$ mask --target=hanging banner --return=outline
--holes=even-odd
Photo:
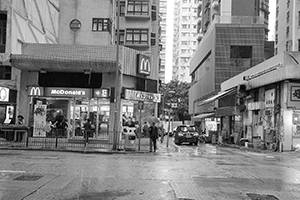
[[[33,133],[33,137],[46,137],[46,119],[47,105],[43,105],[42,104],[38,105],[35,105],[34,108],[34,124]]]

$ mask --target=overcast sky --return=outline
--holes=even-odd
[[[174,15],[174,4],[175,0],[168,0],[167,3],[167,31],[166,36],[167,34],[166,45],[166,82],[169,82],[172,78],[172,65],[173,41],[173,23],[174,23],[173,19]],[[269,40],[274,40],[275,36],[274,35],[275,21],[276,1],[277,0],[270,0],[269,3],[270,9],[269,7],[270,12],[269,19],[269,29],[270,31],[268,36]]]

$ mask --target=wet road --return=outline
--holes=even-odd
[[[159,199],[163,200],[220,199],[273,199],[289,200],[300,199],[300,152],[279,153],[260,153],[248,152],[230,148],[218,147],[207,144],[201,144],[197,146],[182,145],[178,146],[171,145],[168,150],[159,146],[158,152],[142,154],[115,154],[111,155],[67,153],[68,152],[0,150],[0,199],[10,199],[14,200],[21,199],[28,200],[57,199],[66,200],[85,199],[96,200],[100,199],[133,200],[154,200]]]

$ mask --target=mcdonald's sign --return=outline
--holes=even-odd
[[[143,55],[141,54],[137,54],[137,73],[142,75],[149,76],[151,72],[151,58],[148,56]]]
[[[32,86],[28,87],[28,95],[31,96],[44,96],[44,88],[42,87],[35,86]]]

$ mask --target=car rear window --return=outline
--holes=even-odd
[[[180,129],[180,131],[184,132],[191,131],[196,131],[196,128],[194,127],[181,126]]]

